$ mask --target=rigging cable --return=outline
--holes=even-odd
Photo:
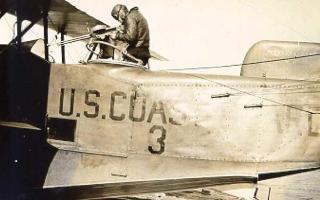
[[[199,75],[191,74],[186,74],[186,75],[194,77],[211,82],[212,82],[219,85],[223,87],[225,87],[238,92],[241,93],[243,93],[257,98],[270,102],[283,106],[284,106],[297,110],[308,113],[309,114],[319,114],[300,108],[296,107],[292,105],[290,105],[283,103],[270,99],[256,95],[250,92],[244,91],[241,90],[227,85],[210,79],[208,79]]]
[[[270,60],[260,61],[245,63],[234,64],[226,65],[211,66],[205,67],[200,67],[182,68],[177,68],[161,70],[162,71],[176,71],[193,70],[211,69],[220,68],[224,68],[233,67],[244,66],[261,64],[268,63],[284,61],[299,59],[305,58],[309,57],[320,56],[320,53],[313,53],[315,54],[310,54],[298,56],[289,57],[285,58],[272,59]]]

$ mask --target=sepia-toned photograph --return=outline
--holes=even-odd
[[[320,199],[320,88],[320,1],[312,0],[129,0],[0,0],[0,200],[83,200],[104,199],[127,200],[312,200]]]

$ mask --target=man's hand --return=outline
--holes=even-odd
[[[124,31],[124,27],[125,26],[121,25],[117,27],[116,30],[116,31],[111,32],[109,35],[112,40],[117,40],[118,38],[117,37],[118,33],[123,33]]]
[[[117,33],[119,32],[115,31],[111,33],[110,36],[111,39],[116,40],[117,38]]]
[[[117,27],[116,30],[121,33],[124,33],[124,25],[121,25]]]
[[[104,40],[106,36],[102,34],[97,34],[93,36],[95,37],[95,38],[99,40]]]

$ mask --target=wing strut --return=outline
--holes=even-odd
[[[25,33],[29,31],[33,26],[35,23],[36,22],[32,22],[23,30],[21,30],[21,20],[20,23],[18,19],[17,22],[17,35],[14,39],[9,42],[9,44],[13,44],[19,42],[17,43],[21,42],[21,39]]]
[[[43,25],[44,39],[45,58],[48,62],[49,61],[49,57],[48,36],[48,18],[49,6],[48,2],[44,1],[38,4],[34,12],[31,12],[30,10],[23,8],[26,6],[24,1],[22,0],[14,0],[16,1],[9,2],[1,7],[0,10],[0,18],[7,12],[11,13],[15,10],[16,11],[17,21],[16,20],[17,26],[17,35],[14,39],[9,42],[9,45],[16,44],[20,52],[22,48],[22,39],[25,34],[26,33],[36,24],[38,20],[42,18]],[[22,30],[22,24],[23,20],[29,20],[30,24]],[[2,51],[3,53],[5,49],[0,52],[1,55]],[[32,4],[34,3],[29,3]]]
[[[62,64],[65,64],[66,63],[65,54],[65,45],[61,45],[61,52]],[[60,32],[61,40],[62,41],[64,41],[65,32],[63,28]]]
[[[42,14],[43,19],[43,23],[44,37],[44,42],[45,56],[45,60],[49,61],[49,55],[48,38],[48,7],[44,6],[43,9],[43,16]]]
[[[24,34],[22,34],[22,20],[23,22],[22,13],[22,9],[21,0],[17,0],[16,6],[17,8],[16,7],[17,15],[17,34],[16,39],[18,40],[16,40],[19,52],[20,51],[21,51],[22,38],[23,36],[27,31],[24,32]],[[32,28],[29,26],[28,26],[28,27]]]

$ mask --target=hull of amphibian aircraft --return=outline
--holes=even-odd
[[[123,63],[112,63],[103,60],[91,62],[85,65],[67,65],[51,64],[28,52],[18,52],[13,48],[7,48],[1,59],[0,83],[1,98],[0,111],[1,151],[1,193],[3,198],[15,198],[24,197],[28,199],[43,198],[51,199],[62,198],[69,199],[100,198],[142,193],[176,190],[224,184],[253,183],[264,179],[317,168],[319,164],[320,143],[319,136],[319,83],[316,79],[302,80],[272,78],[275,69],[250,77],[245,76],[251,71],[243,71],[243,76],[237,77],[148,71],[133,64]],[[309,73],[304,73],[306,79]]]
[[[319,94],[313,92],[320,84],[290,80],[235,77],[145,71],[142,69],[114,66],[107,64],[89,64],[74,66],[52,65],[48,103],[49,135],[49,143],[59,149],[49,169],[45,184],[47,186],[86,184],[93,183],[155,180],[226,175],[254,175],[270,171],[279,171],[313,167],[319,165],[319,129],[318,102]]]

